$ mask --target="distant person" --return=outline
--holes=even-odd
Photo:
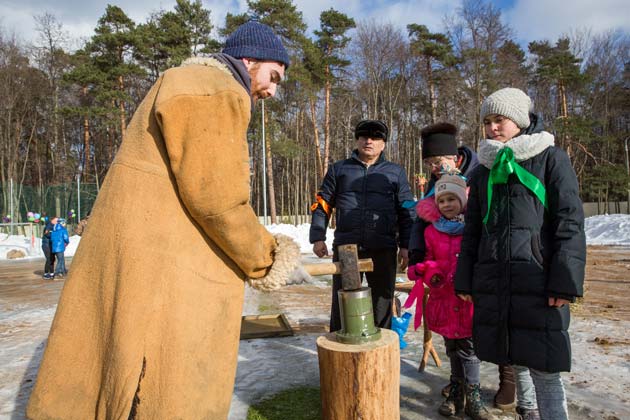
[[[274,96],[289,64],[289,56],[280,39],[269,26],[252,20],[237,28],[226,40],[223,53],[191,58],[178,67],[165,70],[138,106],[93,206],[89,228],[85,229],[63,288],[38,375],[27,409],[27,417],[35,419],[227,419],[232,398],[237,362],[245,283],[265,291],[282,286],[299,261],[299,246],[286,236],[269,234],[250,205],[250,175],[247,132],[255,101]]]
[[[65,220],[54,216],[52,220],[56,221],[53,230],[50,235],[51,237],[51,249],[55,257],[57,264],[55,268],[53,277],[57,279],[61,279],[68,273],[65,264],[65,250],[69,242],[69,238],[67,230],[65,226]]]
[[[81,219],[74,229],[74,233],[79,236],[82,236],[88,223],[89,217],[90,219],[90,214],[88,214],[85,218]]]
[[[583,209],[576,176],[567,154],[554,145],[554,136],[543,130],[541,121],[532,111],[532,100],[520,89],[506,88],[492,93],[482,103],[480,116],[484,124],[486,138],[481,140],[478,155],[481,164],[472,175],[464,235],[455,278],[455,290],[464,299],[474,302],[473,342],[476,354],[482,360],[501,365],[512,365],[516,375],[517,410],[523,419],[543,419],[564,420],[568,418],[567,403],[560,373],[571,369],[571,351],[569,335],[570,303],[583,294],[583,287],[586,252]]]
[[[417,215],[429,225],[424,230],[425,254],[424,261],[410,266],[408,270],[408,277],[416,283],[404,307],[409,307],[416,301],[416,319],[414,323],[415,328],[419,327],[423,311],[423,298],[425,285],[429,287],[430,293],[424,312],[425,322],[428,329],[443,336],[447,355],[450,360],[451,370],[449,394],[438,410],[442,416],[461,416],[464,412],[474,420],[485,420],[494,419],[481,400],[480,371],[480,362],[475,353],[472,338],[473,304],[456,296],[454,288],[454,276],[464,228],[464,212],[467,202],[466,181],[455,172],[442,174],[435,184],[435,194],[420,201],[416,207]]]
[[[399,165],[386,160],[383,153],[388,136],[388,128],[384,122],[376,120],[362,120],[355,127],[356,148],[350,158],[339,161],[330,166],[317,195],[317,202],[312,205],[312,222],[310,230],[310,241],[313,245],[313,252],[320,258],[329,254],[326,244],[326,231],[334,208],[336,223],[333,246],[333,260],[338,261],[338,245],[357,244],[359,258],[372,258],[375,271],[364,273],[371,291],[375,324],[379,327],[390,329],[397,267],[397,253],[399,248],[405,268],[407,264],[407,247],[412,221],[411,211],[403,207],[402,203],[413,199],[405,170]],[[337,292],[342,288],[341,275],[333,275],[330,331],[341,330],[341,319]]]
[[[45,263],[43,279],[51,279],[54,277],[55,255],[52,250],[51,241],[51,234],[57,222],[57,218],[49,219],[46,216],[41,242],[42,248],[45,258]]]

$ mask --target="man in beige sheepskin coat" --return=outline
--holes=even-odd
[[[285,48],[269,27],[253,21],[240,26],[227,40],[223,54],[191,60],[183,66],[166,71],[150,90],[133,117],[93,209],[90,220],[91,229],[86,229],[62,292],[37,379],[26,413],[31,419],[227,419],[234,384],[245,280],[264,290],[280,286],[299,257],[299,248],[285,237],[277,240],[261,226],[249,203],[249,163],[246,136],[252,105],[257,99],[273,96],[289,62]]]

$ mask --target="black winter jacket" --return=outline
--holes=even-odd
[[[546,188],[548,211],[544,207],[540,200],[512,174],[506,184],[494,185],[491,210],[487,224],[482,224],[488,205],[487,188],[490,170],[481,164],[472,175],[466,218],[466,224],[455,279],[456,293],[472,294],[474,302],[473,338],[476,355],[482,360],[498,364],[516,364],[548,372],[570,371],[571,350],[568,332],[570,317],[569,305],[558,308],[548,306],[548,297],[559,297],[571,300],[582,295],[586,251],[583,209],[578,193],[578,183],[567,154],[561,149],[551,146],[519,164],[538,178]]]
[[[428,223],[414,214],[414,219],[410,235],[409,250],[409,265],[414,265],[423,261],[426,253],[424,237],[424,231]],[[476,153],[471,149],[466,146],[462,146],[458,148],[458,154],[463,161],[460,167],[461,174],[467,178],[467,184],[470,180],[470,176],[479,163]],[[438,179],[435,175],[431,175],[427,188],[430,193]]]
[[[355,150],[350,158],[335,162],[328,170],[318,194],[331,208],[335,207],[336,225],[334,237],[334,246],[349,244],[355,244],[364,249],[376,249],[395,248],[399,245],[403,248],[407,248],[412,220],[411,211],[402,207],[403,202],[413,199],[405,170],[400,166],[384,159],[383,155],[372,165],[368,166],[359,159]],[[309,239],[311,243],[325,240],[329,218],[320,204],[313,211]]]

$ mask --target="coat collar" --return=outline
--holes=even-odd
[[[180,66],[197,65],[202,65],[216,68],[232,75],[237,82],[243,87],[251,98],[251,78],[243,62],[229,55],[221,53],[218,53],[208,57],[191,57],[185,60]],[[252,113],[254,108],[252,98]]]
[[[536,156],[541,153],[549,147],[554,146],[554,136],[546,131],[542,131],[534,134],[524,134],[513,138],[505,143],[499,141],[488,139],[481,140],[479,147],[478,157],[481,164],[486,168],[491,169],[497,154],[503,147],[511,147],[516,161],[521,162]]]
[[[370,165],[369,165],[360,159],[358,153],[358,149],[354,149],[351,155],[351,158],[362,164],[364,166],[373,166],[385,161],[384,154],[382,151],[378,158],[377,161]]]

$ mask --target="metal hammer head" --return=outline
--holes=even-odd
[[[357,246],[356,244],[349,244],[347,245],[340,245],[338,248],[338,254],[341,267],[342,288],[347,291],[361,289],[361,277],[359,265]]]

